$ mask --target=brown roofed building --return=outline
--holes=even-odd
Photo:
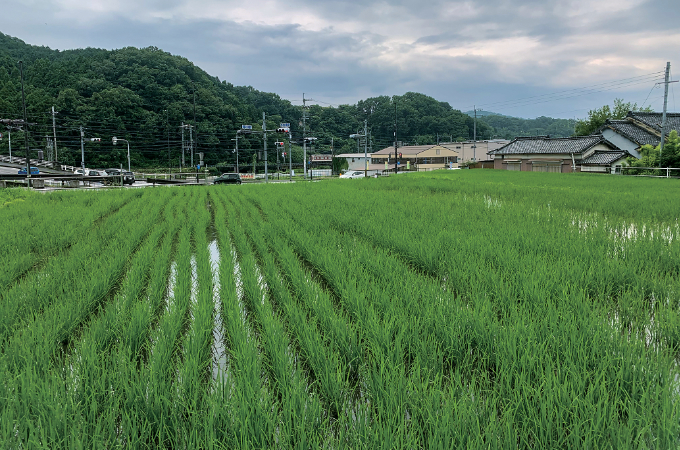
[[[491,161],[494,159],[491,153],[492,152],[509,143],[509,140],[499,139],[494,139],[490,140],[467,141],[457,142],[452,142],[440,143],[440,145],[455,151],[459,153],[459,163],[462,163],[470,161]]]
[[[422,171],[447,168],[448,167],[458,167],[458,163],[459,153],[454,150],[440,145],[420,145],[418,146],[403,146],[398,148],[397,153],[400,155],[397,159],[399,163],[399,170],[415,170]],[[371,162],[374,164],[379,164],[383,166],[387,163],[387,170],[394,171],[395,157],[395,152],[394,147],[388,147],[371,154]]]

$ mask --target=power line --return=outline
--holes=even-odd
[[[651,77],[646,79],[614,85],[601,89],[590,89],[578,91],[572,95],[565,95],[547,94],[539,96],[530,97],[524,100],[518,100],[485,104],[484,106],[491,106],[495,105],[502,108],[508,109],[517,107],[528,106],[556,101],[561,100],[565,100],[582,96],[619,89],[623,87],[629,87],[637,85],[649,83],[651,81],[655,81],[659,79],[658,77]],[[536,97],[536,101],[528,100]],[[546,97],[539,100],[540,97]],[[553,97],[547,97],[551,95]]]

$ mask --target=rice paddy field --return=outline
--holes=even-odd
[[[680,185],[674,180],[470,170],[393,176],[385,179],[337,180],[314,183],[164,188],[42,193],[3,190],[0,199],[0,448],[157,448],[548,449],[667,449],[680,447],[680,240]]]

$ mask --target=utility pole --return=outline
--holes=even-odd
[[[660,145],[660,157],[663,152],[664,142],[665,142],[666,124],[667,103],[668,97],[668,88],[670,81],[669,82],[670,66],[670,62],[667,62],[665,73],[665,79],[664,83],[665,85],[664,98],[662,118],[661,132]]]
[[[27,184],[29,188],[31,185],[30,180],[31,176],[30,165],[30,152],[29,148],[28,127],[26,108],[25,96],[24,85],[23,66],[23,62],[19,61],[20,74],[21,84],[22,97],[23,111],[23,121],[26,127],[24,131],[26,151],[26,160],[27,180]]]
[[[194,163],[193,159],[194,153],[193,132],[193,127],[189,124],[188,126],[190,133],[190,160],[192,169],[193,171]]]
[[[166,120],[167,140],[168,159],[169,167],[169,173],[171,170],[171,166],[170,147],[170,143],[169,122],[169,113],[167,109],[166,110]]]
[[[193,90],[193,126],[195,129],[196,125],[196,93],[195,86],[192,82]],[[192,130],[190,127],[191,149],[191,164],[193,169],[194,163],[193,158],[194,154],[194,150],[193,137]],[[198,144],[198,133],[196,133],[196,140]]]
[[[395,161],[395,176],[398,172],[398,154],[397,133],[397,111],[396,98],[394,98],[395,113],[394,132],[394,139]]]
[[[289,174],[290,180],[292,183],[292,176],[293,172],[292,165],[292,144],[291,146],[292,135],[290,131],[290,129],[288,133],[289,135],[288,149],[289,161]]]
[[[276,160],[277,168],[277,179],[280,179],[280,153],[278,144],[274,144],[276,145],[276,150],[277,162]],[[281,148],[283,149],[283,145]],[[284,158],[284,162],[285,164],[285,160]],[[278,138],[277,141],[278,143]]]
[[[83,175],[85,174],[85,170],[84,153],[84,133],[83,128],[84,127],[80,126],[81,147],[81,167],[83,171]]]
[[[184,133],[185,127],[184,122],[182,122],[181,127],[182,150],[182,151],[180,163],[180,172],[182,172],[182,169],[185,164],[185,145],[186,147],[185,141],[185,137]]]
[[[305,95],[303,92],[303,171],[304,179],[308,178],[307,177],[307,173],[306,162],[307,161],[306,154],[306,102]]]
[[[367,154],[368,143],[367,134],[367,119],[365,119],[364,124],[364,136],[365,162],[365,179],[367,176],[368,163]]]
[[[265,177],[265,182],[268,182],[268,163],[267,144],[266,121],[265,116],[266,118],[266,113],[264,112],[262,113],[263,121],[262,125],[263,133],[263,137],[264,155]]]
[[[55,116],[56,114],[54,106],[52,106],[52,110],[53,124],[53,138],[54,158],[54,162],[58,161],[57,149],[56,128],[56,121]]]
[[[12,158],[11,135],[11,127],[8,127],[8,136],[9,154],[9,158],[11,164],[12,162]]]
[[[473,147],[472,145],[473,151],[473,160],[476,164],[476,118],[477,120],[476,111],[476,106],[474,106],[474,111],[473,132]]]

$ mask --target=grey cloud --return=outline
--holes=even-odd
[[[623,78],[641,73],[632,64],[636,58],[658,57],[661,64],[678,52],[678,44],[669,42],[667,49],[631,50],[631,32],[655,37],[658,29],[678,25],[671,0],[652,0],[632,10],[589,17],[587,27],[566,19],[556,8],[557,2],[496,0],[474,3],[471,15],[465,2],[434,1],[425,6],[413,0],[386,3],[371,1],[321,2],[293,0],[289,7],[332,18],[337,24],[318,31],[311,31],[296,23],[277,25],[219,20],[146,19],[142,21],[121,13],[93,19],[93,23],[79,23],[59,15],[52,2],[21,4],[15,0],[6,0],[5,15],[0,18],[0,31],[20,38],[30,43],[64,49],[90,46],[108,48],[156,46],[166,51],[186,57],[213,75],[238,85],[251,85],[258,89],[279,93],[310,92],[330,103],[354,102],[367,96],[402,94],[409,90],[423,92],[462,110],[472,105],[531,96],[574,87],[561,75],[593,59],[609,55],[629,57],[631,64],[605,71],[591,81],[581,81],[582,85]],[[617,96],[641,103],[650,86],[640,86],[628,92],[607,92],[550,103],[510,103],[498,112],[527,116],[558,114],[569,118],[574,110],[580,116]],[[430,46],[441,51],[507,37],[528,37],[538,42],[537,55],[522,63],[498,57],[466,55],[453,57],[413,51],[420,46]],[[586,40],[586,45],[571,44],[575,37],[587,36],[602,32],[614,38],[608,45]],[[173,0],[172,4],[144,3],[145,11],[157,7],[165,11],[182,4],[182,0]],[[408,31],[416,35],[411,43],[395,43],[392,38]],[[347,33],[341,23],[351,19],[359,31]],[[389,26],[392,19],[395,23],[394,36],[388,36]],[[649,26],[656,17],[662,25]],[[515,82],[509,82],[509,65]],[[465,18],[456,18],[462,11],[466,12]],[[384,62],[386,55],[392,62]]]

